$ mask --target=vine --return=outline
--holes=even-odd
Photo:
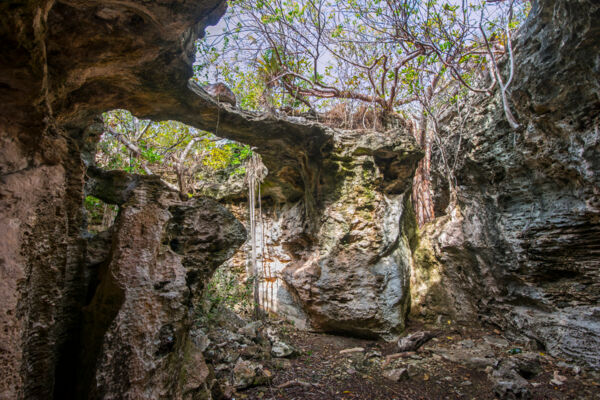
[[[260,194],[260,185],[266,175],[266,169],[263,164],[259,155],[253,152],[246,165],[246,174],[245,181],[248,186],[248,199],[250,230],[250,237],[251,243],[250,258],[251,274],[253,282],[254,314],[255,319],[261,319],[261,309],[259,292],[261,275],[258,268],[257,261],[257,249],[256,226],[258,221],[261,225],[261,241],[262,245],[261,252],[264,247],[264,227],[262,224],[262,212]],[[259,207],[259,216],[256,215],[256,208],[257,196]]]

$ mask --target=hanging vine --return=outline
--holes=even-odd
[[[259,291],[261,278],[257,263],[257,243],[256,232],[257,222],[261,224],[261,230],[262,242],[261,252],[264,247],[264,228],[262,225],[262,208],[259,209],[258,217],[256,214],[256,206],[257,200],[260,208],[261,203],[260,196],[260,185],[267,173],[267,171],[258,154],[253,153],[246,165],[246,173],[245,182],[248,187],[248,200],[250,228],[251,251],[250,258],[251,274],[253,281],[254,315],[255,319],[261,318],[261,309]]]

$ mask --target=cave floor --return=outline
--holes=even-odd
[[[436,330],[437,337],[428,342],[417,351],[398,358],[386,357],[398,353],[396,342],[391,343],[300,331],[287,324],[278,324],[277,329],[282,336],[298,350],[299,355],[289,359],[272,359],[263,363],[274,376],[268,386],[261,386],[234,393],[232,398],[239,399],[463,399],[494,399],[494,382],[487,376],[492,367],[488,367],[487,373],[481,362],[482,357],[497,364],[508,358],[516,356],[510,353],[511,349],[524,348],[521,344],[508,342],[499,331],[486,331],[450,326]],[[535,376],[525,375],[527,389],[533,399],[600,399],[600,386],[597,372],[586,370],[552,357],[539,350],[533,351],[523,350],[518,356],[534,355],[540,369]],[[386,371],[404,369],[408,370],[398,382],[384,377]],[[424,326],[413,322],[408,328],[409,333],[423,330]],[[551,383],[556,374],[565,381],[560,385]]]

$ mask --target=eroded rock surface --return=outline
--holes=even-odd
[[[1,340],[6,345],[0,390],[4,397],[46,398],[70,396],[81,321],[81,307],[93,294],[87,287],[90,278],[83,267],[86,259],[101,256],[98,242],[90,244],[94,254],[87,258],[82,204],[85,167],[92,159],[89,154],[101,131],[94,120],[101,112],[114,108],[127,108],[137,116],[156,120],[175,119],[218,134],[256,146],[270,172],[270,187],[266,184],[264,193],[279,203],[295,204],[302,217],[295,220],[306,234],[290,240],[290,251],[300,262],[294,266],[313,266],[307,257],[309,249],[297,249],[307,237],[312,247],[322,246],[316,236],[326,200],[319,191],[321,172],[336,140],[332,132],[317,124],[246,113],[219,102],[188,80],[192,75],[193,42],[208,23],[214,23],[224,11],[225,2],[216,0],[167,2],[119,2],[99,1],[7,1],[0,5],[1,24],[0,99],[3,105],[0,115],[2,142],[2,217],[8,227],[3,233],[2,303],[5,307]],[[385,259],[378,273],[365,272],[372,288],[389,287],[393,294],[385,312],[397,324],[401,310],[391,309],[397,305],[406,306],[405,282],[400,279],[407,270],[396,271],[395,263],[404,262],[395,250],[396,227],[386,233],[382,228],[369,225],[370,232],[377,236],[374,262]],[[411,168],[397,167],[385,152],[378,158],[371,154],[371,164],[382,161],[384,181],[394,182],[396,176],[408,174],[401,187],[410,181]],[[395,197],[388,217],[395,220],[401,211],[410,209],[400,197],[405,187],[384,189]],[[327,310],[311,299],[315,315],[329,315],[323,321],[350,310],[343,299],[337,302],[334,310]],[[333,270],[340,270],[346,256],[365,269],[358,247],[335,260]],[[341,240],[345,223],[335,222],[327,234],[330,242]],[[377,319],[375,308],[365,303],[361,318],[353,326],[361,326],[361,321]],[[110,379],[90,373],[82,385],[86,387],[95,379]],[[369,207],[383,205],[385,196],[378,193]],[[165,213],[160,211],[152,222],[164,224]],[[298,282],[312,278],[308,275],[296,274],[293,279]],[[109,377],[114,364],[101,364]],[[356,197],[346,182],[346,198]],[[342,284],[321,279],[323,286]],[[108,288],[120,296],[128,290]],[[344,168],[341,161],[326,167]],[[114,186],[117,196],[128,192]],[[302,288],[299,284],[304,296],[314,296]],[[102,192],[108,196],[112,184]]]
[[[85,242],[80,235],[82,224],[83,166],[64,138],[48,135],[42,139],[42,145],[52,147],[54,152],[32,148],[28,142],[17,139],[22,131],[3,116],[0,121],[0,313],[0,399],[13,399],[19,396],[34,398],[48,394],[54,384],[55,368],[76,315],[77,300],[83,296],[81,265],[84,259]]]
[[[120,172],[105,172],[92,168],[90,172],[90,193],[103,200],[119,199],[120,210],[112,230],[112,243],[106,259],[98,267],[97,285],[89,302],[83,309],[84,322],[81,337],[82,349],[81,353],[80,398],[194,398],[211,395],[210,372],[203,360],[198,335],[191,335],[192,325],[203,286],[217,266],[230,257],[245,238],[245,229],[227,210],[211,199],[203,198],[182,202],[177,193],[169,190],[157,177],[133,176]],[[114,190],[107,195],[94,189],[105,187],[101,181],[119,182],[126,179],[129,185],[112,185],[127,187],[127,195],[113,196]]]
[[[409,279],[412,260],[410,250],[416,235],[410,195],[413,175],[422,153],[408,133],[401,130],[380,133],[369,131],[335,131],[326,129],[329,140],[318,155],[303,161],[294,168],[290,166],[275,172],[275,178],[268,177],[263,186],[263,224],[258,226],[259,254],[264,255],[264,274],[261,285],[262,298],[266,308],[292,319],[299,326],[325,331],[367,336],[393,338],[403,329],[409,304]],[[304,187],[302,197],[294,201],[278,202],[292,194],[280,181],[297,173],[301,179],[295,185]],[[243,255],[232,262],[245,262]],[[237,212],[243,219],[244,209]]]
[[[410,239],[414,233],[411,229],[412,206],[408,197],[415,168],[421,154],[409,135],[403,132],[390,132],[386,134],[356,132],[335,135],[332,154],[324,163],[318,187],[321,196],[315,200],[315,217],[306,214],[304,219],[288,221],[286,227],[296,231],[307,223],[315,224],[314,231],[304,231],[306,243],[298,242],[298,237],[290,236],[281,246],[290,250],[288,254],[291,260],[282,271],[282,278],[294,298],[298,300],[311,325],[320,330],[350,333],[357,335],[393,336],[402,330],[409,303],[409,279],[411,264]]]
[[[184,89],[190,75],[194,41],[208,22],[215,22],[224,11],[224,1],[149,2],[79,1],[7,1],[0,3],[0,102],[0,217],[1,221],[0,302],[1,341],[0,399],[24,398],[31,399],[68,398],[73,395],[74,348],[81,319],[81,306],[86,297],[85,254],[83,196],[84,167],[80,155],[99,133],[87,128],[99,113],[108,109],[127,105],[156,104],[151,94],[173,88],[164,82],[179,82]]]
[[[138,189],[115,191],[111,201],[124,207],[112,231],[89,242],[83,236],[84,156],[100,134],[92,118],[113,107],[127,108],[141,118],[175,119],[257,147],[270,173],[263,192],[275,205],[271,210],[273,255],[288,288],[280,293],[288,309],[321,329],[378,335],[400,329],[407,304],[407,273],[411,233],[408,196],[411,177],[420,153],[399,135],[391,141],[366,134],[338,135],[318,124],[246,113],[220,103],[189,81],[195,40],[208,23],[214,23],[224,11],[224,1],[39,1],[4,1],[0,6],[0,102],[0,214],[3,224],[0,252],[1,355],[0,398],[70,398],[75,384],[79,396],[107,397],[126,392],[132,397],[183,397],[208,390],[209,373],[194,346],[203,347],[202,335],[188,335],[189,314],[203,278],[236,240],[185,221],[206,216],[200,205],[224,217],[214,203],[183,203],[153,180],[131,181]],[[579,358],[598,367],[599,330],[598,243],[599,224],[598,155],[598,5],[591,1],[537,1],[517,47],[517,71],[510,98],[524,130],[512,133],[505,122],[497,97],[473,100],[478,109],[470,120],[466,163],[457,176],[463,193],[457,208],[428,228],[417,270],[423,285],[415,308],[453,315],[466,320],[481,318],[525,334],[545,345],[550,353]],[[189,373],[166,385],[168,369]],[[428,277],[440,278],[435,292],[428,289]],[[80,346],[89,350],[78,369]],[[207,256],[215,250],[222,256]]]
[[[72,398],[78,354],[82,307],[95,292],[89,292],[90,275],[84,267],[86,260],[95,261],[103,254],[101,241],[89,243],[93,254],[86,255],[87,242],[84,238],[83,188],[85,167],[92,159],[89,154],[101,131],[93,119],[102,112],[114,108],[127,108],[138,116],[159,119],[177,119],[212,131],[219,124],[219,133],[260,147],[278,157],[266,158],[273,167],[283,155],[295,166],[298,160],[289,153],[289,143],[306,148],[306,154],[314,153],[326,139],[322,129],[314,126],[304,130],[300,125],[233,111],[222,107],[205,92],[198,94],[187,85],[191,76],[195,41],[207,24],[215,23],[225,10],[225,2],[217,0],[165,2],[65,1],[4,1],[0,6],[0,102],[0,167],[1,181],[0,215],[3,221],[0,274],[2,314],[0,392],[1,398]],[[97,377],[86,369],[82,373],[91,375],[85,380],[105,379],[113,373],[117,360],[102,365],[108,368]],[[147,362],[143,356],[127,355],[141,350],[132,347],[116,354]],[[129,291],[115,284],[106,290],[115,290],[116,301]],[[165,224],[164,210],[151,217],[159,224]],[[126,275],[137,283],[148,284],[147,280]],[[116,331],[126,341],[131,333]],[[149,387],[151,393],[159,393],[163,388]],[[149,336],[143,337],[131,345],[143,343]],[[140,371],[131,371],[132,376],[142,376]],[[91,338],[90,347],[101,339]],[[132,312],[140,304],[132,303]],[[116,381],[109,391],[121,384]],[[155,334],[151,324],[150,337]]]
[[[473,109],[466,126],[466,153],[457,177],[460,188],[458,205],[424,229],[424,237],[417,252],[414,284],[415,312],[473,321],[482,320],[496,324],[537,341],[551,354],[581,360],[595,367],[600,366],[600,220],[600,141],[598,116],[600,112],[599,59],[600,7],[593,1],[540,1],[535,3],[516,45],[516,73],[511,100],[523,129],[510,131],[503,115],[499,95],[488,98],[474,96],[471,105]],[[456,129],[456,121],[448,119],[446,129]]]

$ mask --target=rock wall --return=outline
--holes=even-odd
[[[401,129],[384,133],[368,131],[329,131],[332,139],[323,149],[319,159],[313,158],[313,167],[301,170],[300,177],[305,190],[301,199],[282,203],[277,201],[286,190],[278,185],[279,179],[267,180],[263,185],[262,223],[257,224],[258,262],[261,273],[261,298],[266,308],[292,319],[300,327],[360,336],[393,338],[403,330],[409,305],[409,278],[412,265],[411,248],[416,238],[414,220],[410,198],[412,178],[422,153],[411,136]],[[247,262],[248,244],[241,255],[233,259],[232,263]],[[244,204],[236,213],[243,219],[247,211]]]
[[[95,257],[97,243],[87,243],[84,232],[83,189],[85,169],[82,157],[97,139],[98,132],[87,128],[100,112],[117,107],[144,108],[144,103],[152,107],[160,93],[187,90],[187,79],[191,74],[193,42],[207,23],[216,21],[224,11],[224,1],[150,2],[72,1],[5,1],[0,6],[0,140],[0,218],[2,225],[0,232],[0,319],[2,326],[0,333],[0,399],[25,398],[29,399],[70,398],[77,397],[77,350],[79,344],[83,305],[90,295],[87,285],[90,281],[85,258]]]
[[[466,144],[463,165],[457,174],[459,189],[459,203],[424,229],[422,241],[415,255],[416,266],[413,281],[414,313],[424,315],[445,314],[457,319],[487,321],[508,329],[516,335],[524,335],[544,347],[552,355],[577,359],[595,367],[600,366],[600,259],[600,81],[600,41],[600,6],[592,1],[543,1],[535,2],[527,22],[521,31],[516,46],[516,74],[509,97],[523,128],[512,132],[505,120],[498,94],[491,97],[473,96],[471,103],[473,110],[466,125]],[[444,122],[447,130],[457,129],[458,120],[450,118]]]
[[[110,240],[99,247],[105,249],[104,257],[96,257],[88,266],[92,280],[89,291],[91,297],[83,309],[83,320],[81,331],[78,377],[80,398],[208,398],[220,389],[209,378],[210,372],[203,360],[193,329],[193,323],[204,284],[218,266],[230,257],[245,239],[245,229],[235,218],[214,200],[203,198],[182,202],[178,194],[169,190],[157,177],[132,176],[116,171],[108,173],[91,168],[87,185],[89,193],[108,203],[120,205],[120,209],[116,220],[109,234]]]
[[[24,153],[18,139],[4,137],[2,187],[2,298],[2,373],[0,398],[190,398],[217,392],[219,387],[212,387],[209,372],[196,345],[192,324],[196,303],[203,286],[217,266],[227,259],[245,239],[245,231],[239,222],[219,204],[208,199],[183,202],[157,179],[150,177],[132,177],[124,173],[103,176],[99,170],[88,180],[89,192],[109,203],[121,205],[121,211],[112,229],[86,241],[84,233],[83,188],[85,167],[76,152],[69,153],[66,140],[56,139],[53,145],[58,162],[46,159],[38,153]]]
[[[390,145],[370,134],[338,134],[317,124],[246,113],[216,102],[200,88],[189,82],[195,40],[207,23],[214,23],[224,11],[225,2],[216,0],[148,1],[12,0],[0,3],[0,180],[0,214],[3,226],[0,241],[1,398],[115,397],[123,392],[130,398],[183,397],[206,393],[207,375],[189,329],[189,314],[203,279],[240,239],[235,223],[212,202],[183,204],[167,192],[156,191],[157,181],[137,182],[134,190],[120,190],[123,208],[113,231],[86,241],[82,203],[86,155],[99,135],[92,118],[111,108],[127,108],[140,118],[175,119],[257,147],[271,175],[263,193],[275,203],[294,205],[280,211],[281,236],[273,238],[288,259],[280,271],[291,299],[319,329],[374,334],[402,329],[401,317],[407,307],[406,278],[411,232],[408,198],[410,180],[420,153],[399,134]],[[480,317],[525,334],[545,345],[549,352],[580,358],[598,367],[599,349],[598,270],[599,193],[598,186],[598,6],[592,1],[537,1],[517,47],[517,74],[510,97],[524,130],[512,133],[503,119],[497,97],[474,100],[479,110],[471,117],[467,161],[458,175],[461,191],[460,206],[428,228],[415,271],[424,276],[440,276],[436,292],[418,285],[420,300],[435,292],[440,310],[470,320]],[[211,219],[199,206],[229,221],[220,226],[189,225],[185,222]],[[167,380],[167,371],[186,371],[192,374]],[[188,241],[190,232],[207,238],[203,242]],[[359,214],[367,221],[354,223]]]
[[[285,285],[308,317],[312,327],[320,330],[357,335],[393,337],[403,331],[409,304],[409,279],[411,264],[410,240],[414,237],[414,217],[409,197],[412,189],[412,177],[422,153],[410,135],[403,131],[381,133],[359,132],[338,132],[334,137],[331,155],[324,160],[319,181],[315,216],[307,215],[308,219],[294,219],[284,226],[293,232],[308,222],[314,224],[314,230],[282,240],[282,246],[287,249],[291,260],[281,272]]]
[[[111,179],[97,193],[121,193],[110,202],[132,206],[123,209],[113,230],[87,241],[82,203],[84,176],[100,131],[94,119],[102,112],[114,108],[127,108],[137,116],[156,120],[175,119],[195,126],[255,146],[272,174],[265,194],[279,203],[301,203],[304,216],[299,222],[310,241],[290,240],[297,246],[303,243],[324,251],[347,234],[345,223],[335,222],[323,236],[329,244],[318,239],[322,215],[337,217],[328,208],[336,199],[321,191],[345,182],[345,191],[334,194],[339,198],[359,201],[343,174],[349,160],[332,158],[335,140],[333,132],[318,124],[243,112],[215,101],[201,88],[189,82],[195,40],[207,24],[215,22],[224,11],[225,2],[216,0],[164,2],[64,1],[4,1],[0,6],[0,96],[1,180],[0,214],[8,229],[2,230],[2,298],[2,368],[0,383],[1,398],[37,398],[110,397],[121,391],[131,398],[169,396],[180,397],[205,383],[201,359],[188,368],[201,374],[190,378],[198,384],[187,387],[179,378],[166,388],[166,370],[182,371],[184,363],[197,356],[185,335],[189,320],[191,290],[181,285],[187,256],[159,242],[167,234],[160,230],[183,210],[166,209],[170,195],[118,186],[132,178]],[[388,218],[400,218],[399,212],[409,209],[401,198],[418,157],[415,147],[396,151],[381,144],[361,149],[368,156],[350,169],[366,172],[369,186],[377,187],[375,196],[364,207],[382,207],[385,196],[395,204]],[[402,312],[406,306],[405,255],[395,251],[404,245],[398,232],[371,225],[363,231],[376,237],[372,262],[387,260],[377,280],[362,263],[358,241],[351,251],[330,254],[329,263],[341,280],[344,257],[349,257],[372,282],[371,288],[383,287],[388,273]],[[340,312],[324,310],[322,301],[311,300],[311,309],[326,325]],[[370,307],[359,321],[375,321],[374,330],[399,321],[387,322]],[[291,250],[300,265],[314,266],[303,249]],[[214,266],[213,261],[190,261],[190,265],[208,262],[198,274],[200,282]],[[189,307],[174,313],[167,312],[172,304]],[[293,275],[298,282],[311,278],[300,271]],[[163,257],[172,257],[175,266],[169,270]],[[163,286],[162,275],[172,276],[174,281]],[[348,311],[341,298],[334,307]],[[349,217],[354,208],[349,208],[342,217]],[[145,239],[134,239],[147,233],[153,235]],[[139,259],[149,263],[142,269]],[[153,356],[145,353],[147,348],[155,352]],[[150,308],[158,314],[150,317]]]
[[[65,345],[73,316],[71,312],[76,298],[81,295],[77,288],[82,278],[80,268],[83,258],[85,242],[79,235],[82,224],[83,165],[69,147],[68,141],[57,135],[48,135],[35,145],[27,142],[35,139],[22,133],[19,127],[3,117],[0,123],[1,142],[0,151],[0,217],[2,228],[0,232],[0,303],[2,307],[0,314],[0,337],[1,349],[0,398],[13,399],[19,394],[28,398],[38,398],[52,390],[55,370],[61,348]],[[36,375],[36,380],[27,378]]]

